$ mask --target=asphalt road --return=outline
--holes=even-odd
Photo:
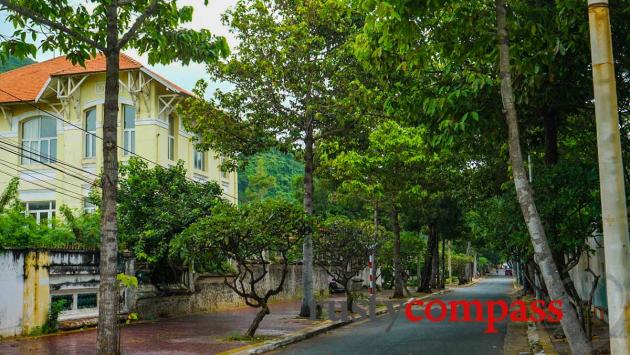
[[[442,354],[503,354],[503,343],[507,325],[506,321],[496,323],[497,333],[491,334],[484,333],[487,327],[487,322],[448,322],[448,316],[444,322],[430,322],[425,319],[415,323],[408,320],[403,309],[392,324],[392,317],[388,314],[377,317],[375,321],[365,320],[312,338],[281,349],[275,354]],[[477,300],[482,301],[504,300],[508,302],[512,284],[512,278],[500,277],[492,277],[484,280],[472,287],[458,288],[454,292],[435,297],[445,301],[454,300]],[[413,313],[425,317],[425,314],[421,308],[414,307]],[[436,316],[440,314],[440,307],[434,306],[430,312]],[[462,307],[457,307],[459,320],[463,315]],[[488,319],[487,308],[483,307],[484,319]],[[501,310],[497,308],[495,313],[498,318]],[[472,319],[477,315],[473,306]],[[391,324],[390,332],[386,332],[387,327]],[[450,307],[447,312],[451,312]]]

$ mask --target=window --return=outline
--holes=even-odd
[[[84,145],[85,143],[85,158],[94,158],[96,155],[96,108],[91,108],[85,112],[85,131],[86,129]]]
[[[123,132],[124,150],[124,155],[129,155],[135,152],[135,116],[136,112],[134,107],[129,105],[123,105]]]
[[[72,310],[74,307],[74,302],[73,295],[71,294],[65,294],[61,295],[52,295],[51,298],[51,303],[53,303],[63,301],[64,303],[62,309],[64,311]]]
[[[205,171],[206,163],[206,153],[203,151],[198,150],[198,148],[194,147],[194,152],[193,156],[194,164],[194,168],[200,170]],[[197,143],[201,140],[200,136],[197,136]]]
[[[223,181],[222,184],[221,183],[223,193],[228,194],[230,193],[230,186],[229,182],[225,181]]]
[[[95,289],[89,289],[87,290],[83,289],[81,290],[64,290],[63,293],[51,295],[51,302],[64,301],[64,304],[62,310],[67,314],[74,314],[81,313],[80,310],[97,309],[98,301],[98,297]]]
[[[30,164],[40,162],[48,163],[55,161],[57,150],[57,141],[56,122],[54,118],[40,116],[25,121],[22,126],[22,164]]]
[[[43,202],[26,202],[26,213],[34,217],[38,223],[45,221],[50,221],[55,215],[55,201],[45,201]]]
[[[174,161],[175,159],[175,147],[176,139],[175,141],[176,133],[175,119],[172,114],[168,118],[168,159]]]
[[[96,211],[96,204],[95,206],[92,202],[91,203],[89,198],[85,198],[83,202],[84,202],[84,212],[87,213],[92,213]]]
[[[222,169],[223,163],[224,165],[225,160],[226,159],[222,158],[220,160],[220,170],[221,178],[224,179],[228,179],[228,173]]]
[[[195,148],[194,153],[194,167],[199,170],[205,170],[205,152],[201,151],[200,151]]]
[[[77,309],[94,308],[98,307],[97,306],[97,294],[95,293],[87,293],[85,294],[77,294]]]

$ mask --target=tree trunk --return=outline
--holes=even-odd
[[[592,354],[592,347],[581,326],[574,309],[571,304],[552,256],[540,218],[533,199],[532,190],[527,177],[522,157],[519,138],[517,115],[513,93],[510,71],[508,38],[505,0],[496,0],[497,26],[497,31],[500,60],[501,95],[508,127],[509,141],[509,152],[515,186],[519,202],[532,242],[535,254],[540,267],[551,298],[562,302],[563,317],[561,324],[573,354]]]
[[[449,240],[448,245],[448,270],[449,280],[453,279],[452,278],[452,242],[453,241]]]
[[[436,230],[435,235],[435,243],[432,249],[431,282],[431,288],[439,288],[439,239],[440,241],[439,235]]]
[[[394,271],[394,291],[393,298],[404,298],[404,289],[401,260],[400,253],[400,226],[398,212],[397,208],[394,203],[391,209],[390,214],[394,236],[394,253],[393,257]]]
[[[311,305],[315,306],[313,284],[313,257],[312,232],[309,228],[305,234],[303,244],[303,288],[304,293],[300,313],[301,317],[311,317]],[[313,154],[314,144],[312,128],[308,126],[305,138],[304,173],[304,194],[303,203],[304,211],[309,215],[313,215],[313,193],[314,189],[313,180]]]
[[[270,313],[269,309],[266,303],[263,303],[261,309],[257,314],[245,334],[245,336],[250,338],[254,336],[257,329],[265,316]]]
[[[107,44],[108,52],[104,53],[106,57],[106,74],[103,129],[103,164],[101,218],[100,275],[99,296],[99,312],[97,334],[97,354],[119,354],[117,319],[117,312],[118,298],[116,284],[117,252],[117,236],[116,207],[118,176],[117,138],[118,96],[119,90],[119,63],[117,6],[115,3],[107,8]]]
[[[373,218],[374,226],[374,241],[373,246],[371,251],[372,257],[372,261],[370,271],[370,287],[372,290],[372,292],[375,296],[377,287],[376,286],[377,265],[376,264],[376,252],[378,243],[379,235],[378,236],[379,228],[379,209],[378,200],[376,200],[374,206],[374,214]]]
[[[351,314],[352,310],[352,307],[354,299],[354,296],[352,290],[352,278],[351,278],[346,281],[345,289],[346,287],[346,303],[347,309]]]
[[[446,265],[445,260],[445,239],[443,236],[442,241],[442,253],[441,258],[442,262],[440,286],[441,290],[445,288]]]
[[[429,233],[427,245],[427,250],[422,271],[421,280],[418,290],[418,292],[431,292],[431,282],[432,278],[433,262],[434,250],[437,245],[437,233],[435,228],[433,224],[429,224]]]

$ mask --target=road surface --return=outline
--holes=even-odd
[[[441,322],[430,322],[425,319],[415,323],[408,320],[403,309],[387,333],[386,329],[392,322],[392,317],[387,314],[377,317],[375,321],[365,320],[280,349],[275,354],[424,354],[503,354],[503,344],[507,323],[503,321],[496,324],[497,334],[485,334],[487,322],[450,322],[446,320]],[[490,277],[471,287],[457,288],[454,292],[435,297],[445,301],[454,300],[478,300],[482,302],[497,300],[509,301],[509,293],[512,289],[512,278],[504,277]],[[424,317],[425,313],[418,307],[413,313]],[[431,313],[437,316],[441,311],[434,305]],[[462,307],[457,307],[459,320],[463,315]],[[498,318],[501,310],[497,308],[495,313]],[[477,315],[473,306],[472,319]],[[488,317],[484,306],[484,319]],[[447,312],[450,316],[450,307]]]

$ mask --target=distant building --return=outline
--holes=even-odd
[[[89,133],[102,137],[105,82],[105,56],[99,55],[85,62],[85,67],[72,65],[64,56],[25,66],[0,74],[0,189],[4,189],[13,175],[20,178],[19,198],[25,202],[28,212],[40,221],[54,217],[61,204],[88,210],[94,208],[85,199],[91,188],[91,183],[102,170],[102,141]],[[219,168],[220,158],[213,152],[196,151],[192,143],[192,134],[186,131],[174,109],[181,99],[192,94],[162,77],[128,56],[120,54],[120,88],[118,129],[119,160],[123,163],[134,153],[163,166],[175,165],[179,159],[183,160],[190,178],[200,181],[214,180],[219,183],[228,198],[235,202],[238,193],[236,173],[222,173]],[[62,117],[68,124],[53,116]]]

